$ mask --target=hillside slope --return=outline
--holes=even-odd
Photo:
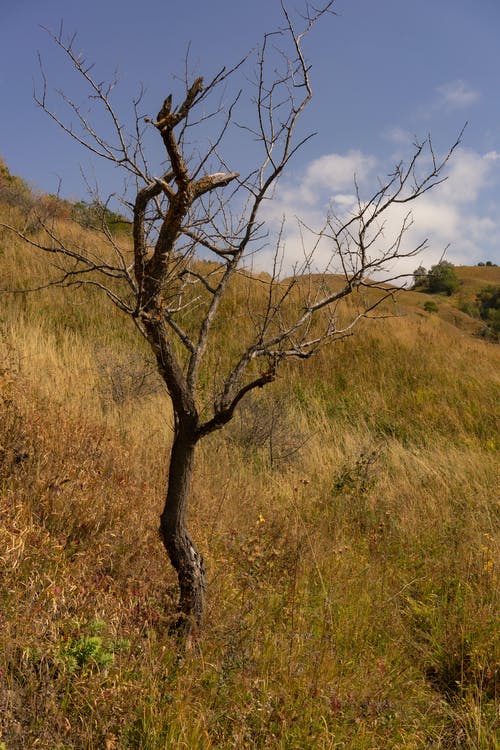
[[[171,409],[147,352],[132,327],[96,292],[49,289],[30,295],[0,295],[0,746],[13,750],[29,747],[162,750],[171,747],[225,750],[231,748],[497,748],[500,646],[497,626],[499,517],[498,486],[500,348],[472,335],[477,324],[443,297],[437,315],[422,310],[428,296],[409,291],[385,308],[395,316],[363,323],[356,333],[309,362],[288,368],[271,387],[246,401],[230,426],[200,444],[191,514],[193,535],[205,555],[209,572],[208,611],[203,635],[181,659],[166,631],[175,606],[175,580],[157,536],[171,429]],[[50,278],[50,268],[3,229],[0,234],[1,286],[22,287]],[[246,324],[247,284],[242,276],[230,291],[227,324],[213,343],[213,358],[236,347]],[[474,289],[499,269],[459,269],[464,289]],[[0,205],[0,221],[23,222],[23,210],[12,201]],[[59,216],[84,244],[97,239]]]

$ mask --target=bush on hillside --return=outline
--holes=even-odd
[[[34,197],[30,188],[27,183],[20,178],[11,174],[4,161],[0,157],[0,202],[5,205],[25,208],[29,208],[33,205]]]
[[[445,293],[450,296],[458,286],[458,279],[453,264],[447,261],[442,260],[428,271],[423,266],[419,266],[413,273],[413,288],[422,291],[427,291],[431,293]]]
[[[482,320],[486,322],[486,327],[482,334],[497,341],[500,337],[500,286],[487,286],[480,291],[476,296],[476,300],[479,310],[479,314]]]
[[[478,307],[476,303],[468,301],[464,301],[459,304],[459,310],[464,313],[474,318],[479,318],[480,316]]]
[[[428,279],[428,273],[425,267],[419,266],[413,273],[413,289],[425,288],[427,287]]]
[[[90,202],[80,201],[75,203],[65,200],[58,195],[52,194],[36,194],[25,181],[11,173],[4,161],[0,157],[0,203],[8,206],[31,210],[37,218],[33,225],[38,225],[40,220],[45,221],[49,219],[72,219],[86,229],[104,230],[114,235],[130,231],[130,222],[123,216],[111,210],[104,204],[96,200]]]
[[[79,201],[72,206],[71,218],[86,229],[104,230],[111,234],[126,232],[130,231],[130,222],[123,216],[111,210],[99,201],[95,200],[89,203],[85,201]]]
[[[455,291],[458,285],[458,279],[453,264],[447,261],[441,261],[431,268],[427,277],[427,284],[429,292],[434,293],[446,293],[449,297]]]

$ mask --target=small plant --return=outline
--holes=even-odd
[[[251,399],[240,407],[239,418],[233,430],[233,439],[239,443],[248,454],[262,452],[262,457],[272,468],[280,464],[291,462],[301,450],[309,438],[297,427],[289,413],[285,398],[280,398],[275,403],[256,399]]]
[[[340,471],[335,480],[332,489],[334,495],[346,494],[359,496],[365,494],[374,487],[376,480],[374,469],[381,453],[381,447],[363,451],[353,464],[348,464]]]
[[[153,395],[160,390],[160,383],[155,369],[148,367],[142,356],[131,351],[125,355],[119,356],[105,348],[98,348],[95,355],[100,380],[98,388],[98,393],[103,409],[107,410],[113,404],[121,406],[131,401],[137,401]]]
[[[68,638],[67,642],[58,650],[58,656],[62,661],[67,672],[72,673],[96,670],[101,671],[106,670],[113,662],[117,652],[128,648],[130,644],[126,641],[109,642],[100,634],[105,627],[105,623],[101,620],[96,620],[88,624],[89,635],[80,635]]]
[[[68,672],[72,673],[89,669],[95,668],[100,671],[107,668],[114,660],[114,655],[113,651],[108,650],[100,636],[84,636],[80,638],[71,639],[59,653],[65,665]]]
[[[435,301],[431,300],[428,301],[424,303],[424,310],[429,313],[437,313],[439,308]]]

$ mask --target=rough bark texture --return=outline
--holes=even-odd
[[[199,627],[203,615],[206,580],[204,561],[191,538],[186,525],[186,515],[189,498],[194,461],[195,441],[192,429],[177,424],[171,456],[167,495],[160,521],[160,534],[170,560],[178,576],[180,592],[178,608],[178,616],[172,624],[171,630],[184,638],[195,628]]]

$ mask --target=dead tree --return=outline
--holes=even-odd
[[[407,248],[405,243],[411,220],[410,211],[392,240],[384,237],[384,219],[391,207],[411,203],[444,180],[443,171],[459,139],[441,159],[435,156],[430,139],[416,144],[408,163],[400,163],[365,201],[358,190],[357,209],[344,219],[329,215],[314,236],[311,251],[304,251],[304,263],[286,280],[280,279],[281,233],[277,232],[273,265],[267,278],[257,281],[266,288],[264,308],[248,316],[249,339],[239,353],[211,374],[216,384],[211,402],[203,401],[199,373],[206,364],[207,349],[222,314],[221,305],[233,276],[244,272],[252,280],[248,267],[253,254],[273,240],[261,217],[264,200],[271,199],[279,177],[310,136],[297,136],[297,122],[312,97],[309,66],[303,54],[303,40],[320,18],[331,12],[332,0],[318,9],[309,4],[296,24],[283,4],[283,28],[265,36],[256,56],[254,80],[245,84],[251,89],[254,121],[239,124],[236,115],[241,91],[224,106],[218,93],[239,73],[241,64],[216,74],[210,81],[186,79],[183,98],[177,106],[169,95],[154,119],[141,116],[141,96],[134,101],[134,124],[131,133],[121,124],[111,102],[114,83],[105,86],[93,77],[92,68],[75,50],[74,39],[65,42],[62,33],[51,35],[89,89],[94,108],[101,107],[111,126],[113,139],[98,135],[82,106],[62,94],[75,124],[56,113],[50,103],[43,68],[41,89],[35,96],[40,107],[70,136],[96,156],[122,168],[132,181],[133,199],[123,196],[122,211],[130,216],[132,242],[117,241],[106,220],[106,203],[93,202],[103,207],[101,233],[109,243],[107,254],[72,245],[40,214],[43,240],[10,226],[11,230],[40,251],[49,254],[58,276],[49,283],[65,287],[88,285],[99,288],[117,308],[131,318],[150,346],[173,406],[174,429],[165,502],[160,521],[160,536],[179,579],[180,595],[175,630],[185,635],[202,621],[206,581],[204,561],[188,531],[187,516],[196,445],[201,439],[228,424],[245,395],[273,381],[280,366],[288,360],[303,360],[345,336],[393,290],[379,280],[381,269],[419,252],[426,244]],[[221,154],[224,138],[235,124],[239,135],[260,147],[260,161],[249,175],[229,170]],[[147,130],[154,129],[163,142],[167,167],[159,176],[151,170],[145,155],[144,137]],[[313,253],[318,244],[329,243],[332,261],[339,273],[332,287],[330,274],[311,275]],[[365,306],[356,308],[349,319],[339,316],[339,302],[366,290]],[[204,147],[200,134],[209,127],[212,139]],[[424,174],[418,167],[422,160],[428,165]],[[219,118],[220,127],[215,134],[213,124]]]

